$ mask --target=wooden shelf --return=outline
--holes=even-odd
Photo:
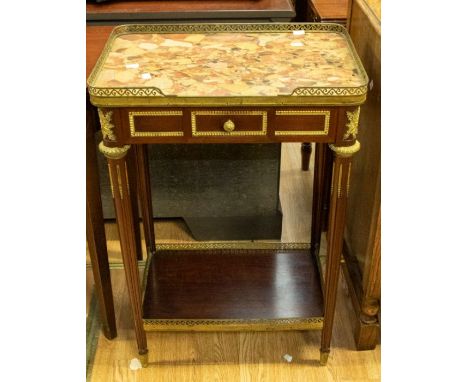
[[[319,271],[315,260],[308,250],[249,249],[239,250],[221,249],[217,250],[162,250],[152,257],[148,267],[143,306],[144,330],[199,330],[203,331],[220,330],[300,330],[321,329],[323,325],[323,298]]]

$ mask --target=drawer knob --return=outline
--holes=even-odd
[[[232,120],[228,120],[224,123],[223,127],[226,132],[231,132],[235,129],[235,125],[233,121]]]

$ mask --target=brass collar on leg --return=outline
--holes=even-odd
[[[330,149],[335,152],[337,156],[342,157],[350,157],[359,151],[360,147],[360,143],[356,140],[354,144],[350,146],[336,146],[333,144],[329,144]]]
[[[125,145],[121,147],[108,147],[103,144],[105,143],[101,141],[99,145],[99,151],[105,156],[110,159],[120,159],[124,157],[129,149],[130,149],[130,145]]]

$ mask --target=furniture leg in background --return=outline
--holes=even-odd
[[[333,159],[333,154],[331,150],[326,146],[324,146],[324,176],[322,192],[322,212],[321,216],[322,222],[322,231],[327,231],[328,227],[328,223],[330,203],[330,198],[332,177]]]
[[[148,158],[147,145],[135,145],[134,148],[136,156],[136,160],[138,179],[138,190],[141,210],[144,229],[145,241],[147,251],[147,255],[154,255],[156,251],[155,242],[155,236],[152,205],[151,187]]]
[[[307,171],[309,170],[310,162],[310,158],[312,150],[312,146],[310,142],[306,142],[301,144],[301,153],[302,165],[302,169],[303,171]]]
[[[316,143],[315,147],[314,173],[313,184],[312,218],[311,231],[311,244],[314,254],[318,257],[320,246],[320,241],[322,230],[322,225],[323,203],[324,187],[325,165],[326,145],[321,143]]]
[[[133,229],[135,224],[131,194],[130,182],[128,174],[128,165],[129,159],[127,154],[130,149],[130,145],[126,145],[119,147],[106,147],[103,142],[99,146],[100,151],[105,155],[108,161],[110,179],[116,214],[116,219],[120,237],[121,249],[130,303],[133,315],[134,326],[140,359],[143,366],[147,366],[148,360],[148,353],[146,335],[143,328],[142,311],[141,309],[142,301],[139,278],[139,273],[138,264],[136,258],[137,239]]]
[[[91,262],[95,286],[95,290],[99,305],[99,309],[105,337],[109,339],[115,338],[117,334],[110,274],[102,209],[99,183],[97,167],[97,158],[96,147],[94,138],[96,123],[95,109],[88,103],[86,111],[86,230],[88,246]]]
[[[137,168],[137,164],[136,153],[135,148],[131,148],[127,156],[128,160],[127,164],[130,171],[128,171],[129,188],[135,192],[130,192],[130,197],[132,205],[134,231],[137,239],[136,252],[138,261],[143,259],[142,253],[141,236],[139,221],[140,222],[139,214],[138,201],[140,197],[140,190],[138,186],[139,182],[139,176]],[[143,220],[143,224],[145,225],[144,229],[145,233],[147,229],[146,225],[147,221]],[[142,214],[145,206],[140,202]]]

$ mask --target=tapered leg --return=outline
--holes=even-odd
[[[130,193],[130,197],[132,205],[133,219],[134,228],[133,229],[137,242],[136,251],[137,259],[142,260],[143,258],[142,253],[141,240],[139,211],[138,206],[138,200],[140,192],[141,192],[138,186],[138,182],[136,154],[136,148],[134,145],[129,151],[127,155],[127,163],[129,171],[128,170],[129,185],[131,192]]]
[[[136,145],[135,148],[138,178],[138,185],[140,204],[142,215],[146,247],[148,255],[153,254],[154,255],[156,250],[155,245],[155,236],[153,216],[152,203],[151,188],[148,158],[147,149],[147,145]]]
[[[326,148],[325,144],[317,143],[315,145],[314,176],[313,183],[312,221],[311,238],[312,249],[315,255],[318,256],[320,248],[320,241],[322,228],[323,199],[324,189],[323,182],[324,184],[325,166],[325,156]]]
[[[86,213],[86,233],[95,286],[95,291],[98,301],[100,315],[103,327],[103,332],[106,338],[111,339],[115,338],[117,334],[112,290],[103,217],[98,174],[96,146],[94,138],[94,134],[96,130],[96,120],[92,106],[88,103],[86,117]]]
[[[327,258],[325,278],[325,301],[324,324],[322,332],[321,353],[321,363],[326,364],[330,350],[330,345],[335,311],[337,290],[338,285],[343,238],[345,224],[347,200],[349,191],[349,186],[351,166],[351,156],[360,149],[357,140],[354,145],[347,147],[337,147],[330,145],[334,153],[332,184],[330,196],[330,204],[329,227],[328,232],[329,238],[327,250]]]
[[[328,223],[330,200],[331,182],[333,163],[333,154],[331,150],[324,144],[324,176],[322,192],[322,211],[321,215],[322,223],[322,231],[328,231]]]
[[[309,170],[310,162],[310,158],[312,150],[311,143],[302,143],[301,148],[302,168],[303,171],[307,171]]]
[[[139,273],[136,252],[137,245],[135,236],[133,231],[134,227],[134,218],[133,207],[130,194],[127,159],[126,156],[130,146],[126,145],[122,147],[106,147],[103,142],[99,146],[100,151],[107,157],[109,167],[111,186],[116,212],[116,217],[120,238],[121,249],[125,273],[131,308],[133,315],[134,325],[139,354],[142,360],[143,366],[147,366],[147,355],[148,351],[147,346],[146,335],[143,328],[142,313],[142,302],[139,278]]]
[[[111,282],[107,250],[105,240],[104,225],[102,221],[98,224],[99,217],[93,212],[98,210],[92,207],[89,199],[87,197],[86,210],[86,232],[95,286],[95,292],[97,297],[104,336],[109,339],[115,338],[117,334]]]

